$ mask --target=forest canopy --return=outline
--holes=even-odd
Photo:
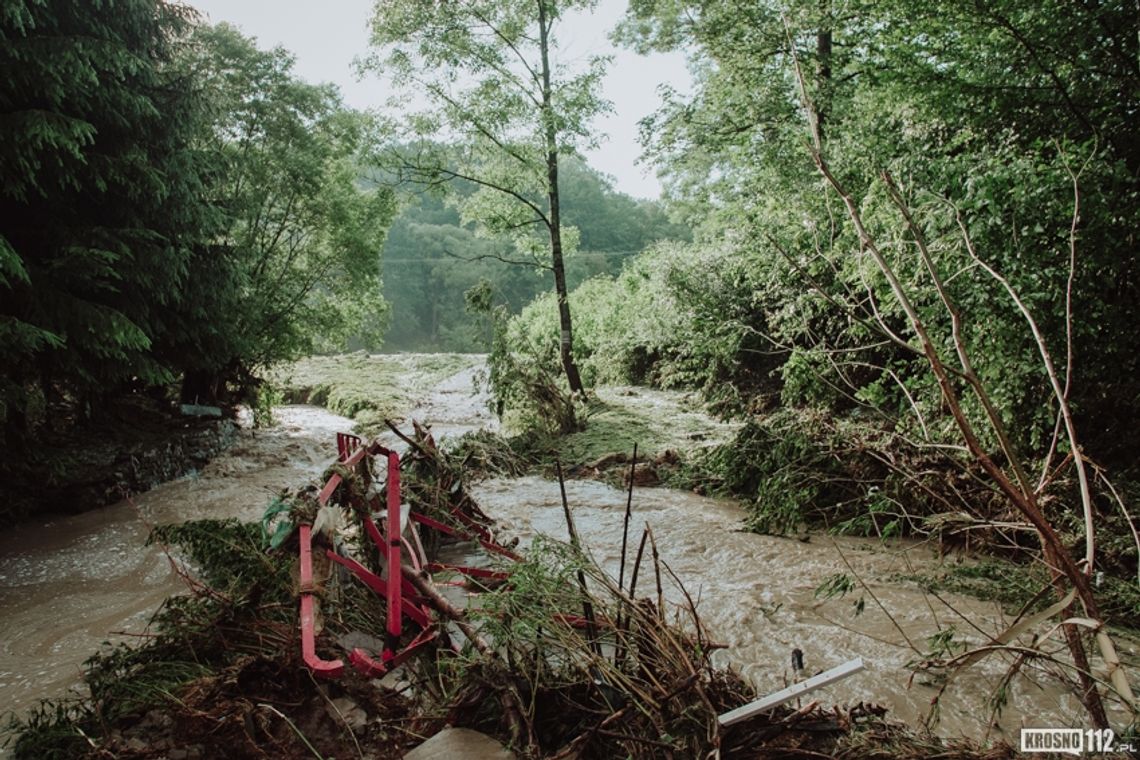
[[[444,188],[401,187],[380,152],[402,151],[390,122],[345,107],[335,86],[306,83],[293,73],[293,56],[283,49],[262,50],[233,26],[205,24],[190,8],[152,0],[117,0],[104,6],[7,1],[2,15],[5,71],[0,240],[0,419],[6,444],[21,447],[50,418],[91,419],[117,394],[179,385],[182,400],[209,402],[240,397],[256,387],[266,367],[307,354],[351,347],[409,349],[487,350],[486,325],[464,311],[464,293],[483,280],[494,281],[497,300],[516,312],[549,285],[539,266],[505,263],[517,253],[517,234],[490,228],[469,216],[470,205],[482,203],[478,184],[455,177]],[[561,182],[569,285],[620,270],[621,263],[658,239],[689,239],[688,227],[670,222],[661,204],[618,194],[608,179],[570,152],[563,159]],[[473,148],[439,144],[432,149],[459,160]]]
[[[43,422],[49,408],[83,418],[99,412],[103,400],[129,390],[180,383],[185,400],[213,401],[253,382],[253,374],[271,364],[333,345],[383,313],[378,253],[396,208],[391,189],[361,186],[361,167],[378,136],[371,118],[344,107],[334,86],[306,84],[291,73],[293,57],[282,49],[263,51],[231,27],[203,25],[187,7],[149,0],[117,0],[108,4],[9,2],[0,18],[4,69],[0,209],[0,412],[6,443],[17,446]]]

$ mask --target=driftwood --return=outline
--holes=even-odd
[[[466,613],[453,605],[444,598],[425,574],[407,565],[401,565],[401,573],[416,589],[436,612],[455,624],[476,650],[490,660],[499,659],[499,654],[475,629],[468,620]],[[514,744],[533,744],[534,740],[529,722],[525,719],[526,710],[519,696],[510,685],[500,691],[499,696]]]

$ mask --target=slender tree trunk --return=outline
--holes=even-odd
[[[830,112],[832,83],[832,54],[833,38],[830,0],[822,0],[821,5],[821,15],[820,28],[817,34],[817,78],[819,89],[816,106],[816,116],[821,151],[826,137],[826,121]]]
[[[561,331],[560,344],[560,357],[571,391],[584,395],[585,391],[572,351],[572,324],[566,282],[561,238],[557,138],[552,109],[552,95],[549,58],[549,32],[551,20],[547,16],[546,0],[538,0],[541,57],[542,63],[542,116],[544,125],[547,166],[549,210],[549,228],[551,243],[552,266],[555,282]]]

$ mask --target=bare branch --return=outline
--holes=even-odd
[[[551,265],[541,263],[535,259],[530,261],[514,259],[510,259],[499,254],[490,253],[486,254],[481,254],[468,257],[455,253],[445,247],[443,250],[444,254],[452,258],[463,261],[470,262],[485,260],[496,260],[514,266],[531,266],[547,270],[552,271]]]
[[[1095,551],[1095,534],[1091,496],[1084,460],[1077,438],[1075,426],[1067,399],[1067,392],[1062,389],[1044,338],[1034,318],[1009,281],[978,256],[959,209],[951,203],[956,213],[956,220],[970,256],[994,279],[1002,285],[1027,322],[1039,351],[1048,379],[1059,404],[1077,471],[1084,516],[1086,535],[1085,574],[1093,573]],[[1079,211],[1079,192],[1076,205]]]
[[[414,173],[422,175],[422,178],[413,177],[407,178],[401,177],[401,181],[430,186],[438,186],[444,183],[439,181],[439,176],[448,179],[462,179],[512,197],[530,208],[546,227],[550,227],[552,223],[542,209],[527,197],[516,191],[485,179],[444,167],[435,165],[430,166],[420,165],[408,160],[405,156],[397,154],[401,167],[409,170]]]
[[[526,166],[530,165],[531,161],[506,144],[486,127],[481,122],[473,113],[443,90],[439,84],[417,80],[435,96],[460,111],[463,118],[473,126],[477,132],[490,141],[506,154]]]

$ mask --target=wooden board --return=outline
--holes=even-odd
[[[757,700],[719,716],[718,721],[724,727],[747,719],[755,715],[783,704],[803,694],[846,678],[865,669],[861,658],[857,658],[841,665]]]

